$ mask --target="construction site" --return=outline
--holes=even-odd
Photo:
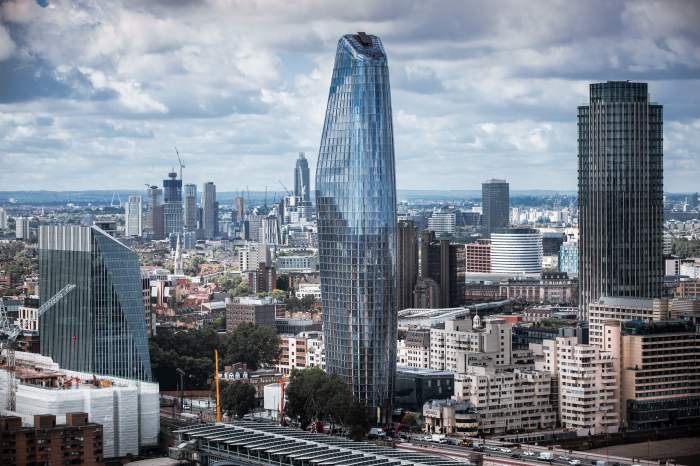
[[[23,426],[33,426],[34,415],[43,414],[55,415],[57,424],[66,424],[66,413],[87,412],[90,422],[103,424],[104,457],[122,457],[130,453],[136,455],[144,449],[158,446],[159,420],[159,387],[157,383],[111,377],[102,377],[92,374],[62,370],[49,358],[37,354],[19,352],[15,353],[14,369],[8,370],[6,349],[2,355],[3,364],[0,370],[0,415],[21,417]],[[12,397],[15,405],[14,410],[7,409]]]

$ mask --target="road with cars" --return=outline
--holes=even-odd
[[[548,464],[560,466],[592,466],[594,461],[606,461],[606,457],[600,457],[600,455],[590,455],[575,451],[573,453],[563,452],[561,448],[554,450],[546,450],[541,447],[528,449],[528,445],[521,445],[521,449],[497,445],[489,445],[487,440],[484,450],[480,452],[485,457],[490,456],[500,458],[540,464]],[[430,441],[421,436],[411,436],[410,444],[415,445],[429,447],[462,453],[473,452],[474,448],[458,445],[452,445]],[[630,466],[632,463],[631,459],[626,459],[610,458],[609,466]],[[549,452],[553,453],[553,460],[550,461],[538,459],[541,451]]]

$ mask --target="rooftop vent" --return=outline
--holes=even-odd
[[[356,40],[363,48],[368,49],[372,48],[373,47],[373,43],[370,37],[364,32],[358,32],[358,34],[354,36]]]

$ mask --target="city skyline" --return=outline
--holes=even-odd
[[[699,6],[690,2],[677,2],[672,9],[645,2],[578,5],[564,12],[543,1],[533,5],[526,16],[519,9],[495,3],[478,9],[448,4],[426,16],[416,4],[408,4],[399,15],[393,6],[367,5],[357,17],[332,4],[321,12],[300,4],[292,15],[285,5],[253,10],[223,10],[217,19],[204,7],[125,6],[109,5],[102,10],[80,10],[85,22],[80,27],[69,21],[70,5],[57,2],[45,8],[31,2],[3,4],[0,49],[2,63],[0,108],[6,117],[0,125],[0,183],[19,189],[73,189],[137,187],[147,181],[158,186],[166,167],[177,166],[176,144],[187,166],[182,179],[198,184],[211,179],[221,192],[234,192],[243,176],[256,191],[273,185],[268,172],[291,163],[302,150],[315,165],[319,140],[315,129],[323,122],[324,89],[330,81],[329,59],[340,30],[377,30],[396,58],[394,81],[398,188],[457,189],[494,177],[510,180],[512,190],[540,187],[539,177],[552,189],[569,189],[576,184],[576,105],[586,101],[588,83],[627,79],[649,83],[659,101],[666,103],[665,177],[669,191],[695,191],[698,111],[698,61],[693,57]],[[208,39],[203,23],[227,41]],[[288,187],[293,185],[291,172],[276,173]],[[242,59],[222,64],[219,52]],[[231,36],[223,19],[232,20],[238,29]],[[143,24],[158,25],[151,34],[140,31]],[[451,24],[450,17],[463,17],[466,24]],[[169,34],[179,27],[192,34]],[[220,178],[210,177],[214,165]],[[289,17],[304,17],[300,25]],[[199,56],[192,55],[191,48],[203,51]],[[74,40],[77,33],[91,40]]]

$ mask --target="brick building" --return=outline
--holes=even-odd
[[[258,325],[276,329],[276,301],[272,298],[261,298],[245,297],[243,298],[234,298],[226,304],[226,320],[227,332],[232,332],[241,322],[251,322]]]
[[[56,425],[56,415],[34,415],[34,427],[22,427],[22,417],[14,416],[0,416],[0,429],[3,441],[3,464],[11,464],[17,466],[52,465],[86,464],[103,463],[103,425],[89,422],[87,413],[66,413],[66,425]]]
[[[491,239],[479,239],[476,244],[465,244],[466,256],[466,272],[481,273],[491,273]]]
[[[276,287],[276,279],[277,281],[276,269],[270,266],[266,266],[264,262],[260,262],[257,269],[245,270],[242,274],[242,280],[248,284],[255,293],[271,293]]]

